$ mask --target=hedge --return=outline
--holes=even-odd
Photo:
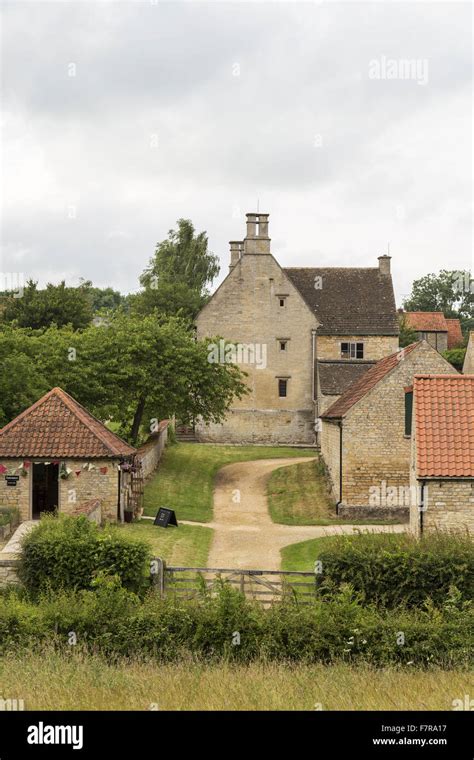
[[[438,605],[443,603],[452,585],[457,588],[463,599],[472,599],[474,590],[474,543],[467,534],[432,533],[418,541],[409,535],[389,534],[361,534],[355,537],[341,536],[331,539],[326,548],[321,549],[315,559],[320,562],[320,572],[316,573],[316,584],[323,595],[345,583],[350,583],[363,600],[389,607],[401,605],[411,607],[420,606],[428,599]]]
[[[208,662],[222,659],[244,663],[255,661],[319,662],[326,663],[341,661],[370,663],[375,666],[397,665],[415,667],[468,667],[472,653],[473,618],[471,604],[461,601],[458,593],[452,591],[440,609],[428,604],[423,610],[385,609],[373,605],[363,606],[359,597],[347,586],[334,595],[303,605],[291,599],[265,609],[257,602],[249,601],[228,584],[218,584],[214,594],[207,593],[192,601],[173,598],[161,599],[151,590],[143,599],[121,587],[118,579],[101,576],[95,580],[95,590],[47,592],[35,604],[19,592],[4,593],[0,607],[0,654],[25,648],[40,650],[48,641],[71,652],[70,637],[73,631],[79,649],[102,654],[108,658],[141,657],[158,661],[174,661],[187,656]]]
[[[84,517],[70,517],[66,516],[54,517],[45,516],[36,528],[27,534],[23,540],[19,571],[19,577],[29,591],[36,592],[47,586],[53,589],[67,588],[78,589],[91,588],[96,575],[102,571],[119,577],[124,587],[130,590],[138,591],[145,588],[151,555],[148,543],[128,537],[113,527],[101,528]]]

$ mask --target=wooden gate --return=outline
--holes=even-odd
[[[161,559],[156,559],[152,572],[153,580],[157,585],[162,596],[173,594],[186,598],[192,598],[205,592],[214,594],[218,581],[229,583],[233,587],[249,598],[255,599],[263,603],[269,603],[289,595],[297,599],[302,603],[307,603],[315,594],[316,584],[315,573],[308,571],[279,571],[256,569],[245,569],[182,567],[167,566]]]
[[[134,463],[134,470],[132,470],[131,475],[129,494],[128,500],[129,506],[133,508],[134,515],[137,515],[139,511],[143,508],[144,498],[144,478],[141,463],[137,458]]]

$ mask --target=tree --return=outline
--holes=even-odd
[[[404,302],[405,311],[441,311],[448,318],[460,318],[463,334],[474,328],[474,284],[471,280],[469,271],[442,270],[437,274],[432,273],[414,281],[411,294]]]
[[[157,244],[154,256],[139,279],[144,290],[132,299],[133,308],[139,313],[150,314],[155,310],[162,314],[180,316],[192,320],[209,297],[208,287],[219,272],[218,257],[208,251],[208,240],[206,232],[196,234],[191,220],[178,219],[176,230],[170,230],[166,239]]]
[[[456,369],[461,372],[463,367],[466,352],[466,348],[458,347],[442,352],[442,356]]]
[[[109,311],[113,310],[124,304],[126,300],[126,296],[122,295],[119,291],[115,290],[111,287],[104,288],[94,287],[92,281],[81,278],[80,288],[87,294],[93,313],[95,314],[100,311],[104,310]]]
[[[155,314],[144,317],[126,314],[120,311],[111,315],[106,325],[74,331],[71,325],[36,331],[5,325],[0,329],[0,367],[4,368],[0,385],[0,412],[3,425],[52,387],[59,386],[69,393],[101,420],[113,419],[120,424],[120,433],[133,443],[153,429],[155,420],[176,416],[184,422],[200,416],[207,422],[221,422],[235,397],[239,398],[248,391],[243,381],[244,375],[236,365],[212,363],[209,359],[208,341],[197,341],[187,322],[178,318],[159,317]]]
[[[417,341],[418,340],[417,333],[413,328],[408,325],[406,317],[403,313],[399,317],[399,325],[400,329],[399,340],[399,346],[402,348],[407,346]]]
[[[11,294],[4,294],[2,298],[4,307],[2,318],[4,322],[13,323],[19,327],[27,327],[35,329],[46,328],[54,324],[60,327],[70,323],[74,329],[84,328],[92,321],[92,307],[84,289],[67,287],[63,280],[58,286],[48,283],[45,289],[38,289],[37,283],[30,279],[26,284],[21,297],[15,297]]]

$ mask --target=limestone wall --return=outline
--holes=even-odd
[[[410,354],[403,354],[398,366],[381,381],[363,398],[350,409],[343,421],[343,489],[342,502],[349,507],[369,507],[373,494],[372,487],[380,488],[381,497],[380,507],[384,505],[384,488],[410,488],[410,461],[411,439],[405,436],[405,387],[411,385],[415,374],[427,372],[438,373],[455,373],[454,368],[426,343],[422,344]],[[322,450],[335,489],[338,494],[338,470],[339,450],[334,444],[334,424],[323,421]],[[402,515],[408,517],[407,505],[401,499]],[[390,498],[385,505],[392,503],[394,499]]]
[[[317,354],[319,359],[341,359],[341,342],[363,342],[364,346],[364,359],[369,359],[378,360],[396,352],[399,346],[399,341],[398,336],[332,336],[318,335],[317,340]]]
[[[259,361],[240,363],[241,369],[249,374],[246,381],[250,394],[235,402],[223,425],[210,425],[196,424],[196,436],[200,441],[272,443],[312,443],[314,439],[313,427],[314,413],[312,398],[312,342],[311,329],[317,326],[316,318],[272,256],[268,254],[244,254],[196,320],[198,338],[219,336],[229,341],[255,347],[255,356]],[[287,378],[287,397],[279,398],[278,378]],[[286,341],[285,351],[280,350],[280,341]],[[284,306],[280,306],[280,299],[284,299]]]
[[[7,559],[0,559],[0,588],[4,588],[9,585],[14,584],[18,584],[19,580],[17,572],[18,564],[19,564],[18,560]]]

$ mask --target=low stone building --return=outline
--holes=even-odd
[[[405,318],[406,325],[417,333],[417,340],[425,340],[440,352],[461,346],[464,342],[459,319],[446,318],[442,312],[404,312],[400,310],[401,315]]]
[[[55,511],[65,514],[73,514],[94,512],[94,520],[121,520],[130,496],[130,473],[136,450],[112,432],[62,389],[54,388],[0,430],[0,506],[18,507],[22,521],[40,518],[41,513]]]
[[[463,365],[463,374],[474,374],[474,331],[471,331],[470,333]]]
[[[418,498],[410,506],[410,530],[418,536],[425,531],[443,529],[468,531],[474,535],[474,375],[451,375],[421,374],[415,376],[413,387],[413,425],[411,467],[411,485]]]
[[[339,515],[343,517],[409,519],[410,491],[411,404],[412,398],[410,391],[414,376],[422,372],[456,373],[455,369],[425,340],[413,344],[379,361],[371,367],[354,383],[322,414],[321,451],[328,470]]]

